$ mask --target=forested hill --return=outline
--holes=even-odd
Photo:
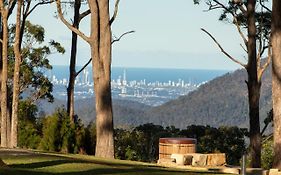
[[[137,102],[122,100],[113,100],[114,121],[116,127],[120,127],[134,126],[150,122],[151,123],[167,126],[173,125],[177,127],[184,128],[189,125],[193,124],[200,125],[209,125],[213,126],[230,125],[236,125],[242,127],[246,127],[248,124],[248,116],[247,87],[245,81],[247,77],[245,70],[237,70],[237,71],[223,75],[201,86],[195,91],[192,92],[185,96],[183,96],[157,107],[151,107]],[[263,77],[262,91],[260,104],[261,108],[261,124],[271,108],[271,81],[270,72],[268,69]],[[93,100],[93,98],[76,101],[76,112],[83,121],[86,124],[95,119],[95,110]],[[48,114],[52,113],[57,106],[62,106],[64,102],[56,100],[55,104],[43,103],[40,104],[40,110],[44,110]]]
[[[166,125],[174,125],[183,128],[190,124],[219,126],[224,125],[237,125],[241,127],[245,127],[248,126],[248,96],[246,81],[247,77],[246,71],[241,69],[231,73],[229,73],[215,79],[200,87],[186,96],[184,96],[157,107],[153,108],[147,112],[147,118],[151,123]],[[263,119],[266,117],[267,113],[271,108],[271,76],[269,68],[263,76],[262,90],[260,103],[261,109],[261,123],[263,123]]]
[[[141,123],[145,123],[143,116],[145,116],[145,112],[149,110],[152,106],[145,105],[137,102],[125,100],[118,100],[114,99],[113,102],[114,121],[115,127],[125,127],[136,126],[140,124]],[[77,100],[75,103],[75,111],[79,117],[80,118],[82,119],[83,123],[87,124],[94,120],[95,120],[95,106],[93,98],[86,98],[88,99]],[[56,108],[66,106],[66,102],[60,101],[62,100],[55,99],[54,103],[49,103],[45,101],[40,101],[38,105],[40,113],[39,114],[40,116],[49,115],[53,113],[56,109]]]

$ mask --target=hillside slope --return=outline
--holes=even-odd
[[[150,109],[151,107],[137,102],[125,100],[118,100],[114,99],[113,101],[113,105],[114,121],[115,127],[123,127],[134,126],[138,125],[143,122],[142,121],[146,111]],[[83,123],[87,124],[92,121],[95,120],[95,108],[94,99],[92,98],[86,98],[88,99],[77,100],[75,103],[75,111],[78,116],[82,119]],[[41,101],[38,103],[39,109],[40,112],[41,110],[42,115],[48,115],[52,114],[55,110],[56,108],[66,106],[66,102],[65,102],[61,100],[55,99],[54,103],[49,103],[45,101]]]
[[[196,90],[187,95],[157,107],[151,109],[145,114],[148,121],[156,124],[167,125],[174,125],[181,128],[194,124],[199,125],[209,125],[213,126],[230,125],[236,125],[242,127],[248,126],[248,106],[247,87],[245,81],[247,77],[245,70],[238,70],[232,73],[228,73],[209,82],[203,85]],[[261,116],[261,124],[263,119],[271,108],[271,81],[270,70],[268,69],[263,77],[262,91],[260,103],[261,109],[260,108]]]

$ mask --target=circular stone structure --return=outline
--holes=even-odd
[[[196,151],[196,146],[197,140],[193,138],[160,138],[159,141],[159,159],[171,158],[171,154],[180,154],[195,153]]]

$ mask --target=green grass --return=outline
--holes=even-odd
[[[214,173],[202,172],[195,172],[187,171],[179,169],[175,169],[160,167],[155,164],[151,164],[138,162],[129,161],[113,160],[109,160],[97,158],[93,156],[79,155],[63,154],[31,152],[22,151],[0,150],[0,158],[9,166],[0,168],[0,175],[54,175],[58,174],[63,175],[152,175],[150,174],[157,175],[203,175],[201,174],[208,175]]]

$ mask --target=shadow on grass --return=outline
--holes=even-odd
[[[44,161],[31,163],[21,164],[17,164],[9,165],[9,167],[14,168],[18,168],[22,169],[26,168],[29,169],[42,168],[46,167],[59,165],[63,164],[72,163],[88,163],[88,162],[80,160],[77,160],[66,159],[62,160],[56,160]]]
[[[88,170],[76,172],[66,172],[62,173],[57,172],[57,173],[38,171],[34,171],[26,169],[9,168],[2,171],[0,168],[0,174],[11,175],[40,175],[91,175],[113,175],[117,174],[124,175],[136,175],[134,174],[141,175],[152,175],[150,174],[157,175],[172,175],[170,174],[177,175],[205,175],[214,174],[214,173],[200,172],[177,171],[175,171],[166,169],[156,168],[144,168],[146,167],[140,168],[129,168],[125,167],[121,168],[121,167],[114,168],[108,167],[104,167],[106,168],[95,168]],[[220,174],[218,173],[216,173],[216,174]]]

